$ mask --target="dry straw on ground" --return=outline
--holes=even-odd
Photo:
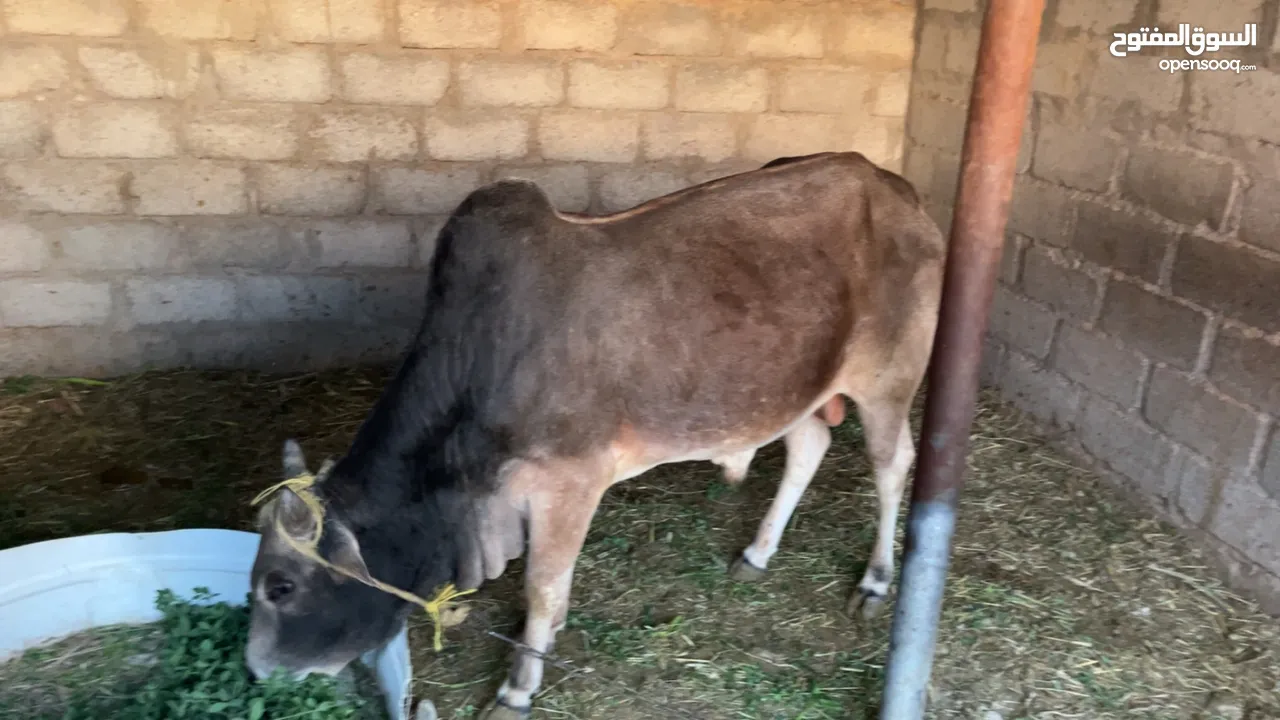
[[[933,682],[931,718],[1143,718],[1177,720],[1277,720],[1280,716],[1280,623],[1220,586],[1199,554],[1171,530],[1135,511],[1094,476],[1055,453],[1012,412],[985,397],[978,413]],[[864,564],[874,537],[875,499],[855,417],[849,417],[800,506],[767,578],[758,585],[735,584],[726,577],[727,561],[748,541],[767,507],[782,466],[781,444],[761,453],[743,489],[730,492],[710,463],[663,467],[611,491],[596,517],[576,575],[573,611],[556,653],[578,670],[550,668],[535,718],[875,718],[887,642],[888,616],[867,626],[842,615],[843,601]],[[249,499],[278,477],[281,441],[297,436],[312,459],[341,453],[386,380],[381,371],[356,370],[284,377],[239,373],[157,373],[99,383],[9,379],[0,393],[0,547],[83,533],[207,526],[249,528]],[[520,563],[469,600],[470,615],[448,631],[443,654],[431,653],[431,626],[421,617],[412,628],[417,694],[435,699],[442,719],[473,717],[502,679],[510,648],[485,632],[518,633]]]

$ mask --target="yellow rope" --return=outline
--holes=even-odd
[[[440,589],[432,600],[426,600],[414,594],[382,582],[368,575],[361,575],[335,565],[321,556],[317,549],[322,532],[325,512],[322,502],[311,490],[316,478],[309,474],[303,474],[272,486],[258,495],[251,503],[255,506],[282,488],[288,488],[301,499],[314,519],[315,527],[311,537],[303,541],[296,540],[282,527],[278,518],[275,522],[277,531],[293,549],[314,562],[341,574],[420,606],[425,610],[434,624],[434,648],[437,653],[443,649],[441,611],[456,598],[475,592],[475,590],[458,591],[451,582]]]

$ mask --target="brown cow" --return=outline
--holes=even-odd
[[[299,494],[283,489],[264,511],[263,540],[253,571],[253,617],[246,659],[254,674],[333,672],[393,635],[413,605],[347,577],[369,577],[426,596],[450,582],[467,590],[499,575],[508,561],[527,551],[525,645],[546,653],[566,618],[574,566],[598,502],[609,487],[665,463],[707,459],[723,465],[728,481],[740,481],[757,449],[783,437],[788,454],[781,486],[752,543],[733,566],[736,578],[762,575],[793,510],[829,447],[830,430],[843,416],[843,397],[853,399],[864,427],[881,505],[877,543],[851,604],[872,611],[883,601],[892,578],[894,523],[915,451],[906,417],[931,355],[946,244],[907,181],[852,152],[776,160],[764,168],[698,185],[613,215],[598,217],[558,213],[536,184],[511,180],[484,186],[464,199],[439,234],[423,322],[400,367],[343,458],[320,473],[314,490],[326,507],[319,550],[329,569],[292,550],[287,538],[307,538],[318,526]],[[522,650],[485,717],[522,718],[542,680],[543,662]],[[300,449],[287,442],[284,468],[290,477],[307,471]]]

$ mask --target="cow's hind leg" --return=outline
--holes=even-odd
[[[872,618],[883,608],[894,574],[894,543],[897,521],[907,474],[915,457],[915,449],[908,420],[910,395],[904,400],[858,400],[858,409],[867,443],[867,450],[874,468],[879,510],[876,541],[865,574],[850,599],[847,610],[851,614],[860,609],[864,617]]]
[[[769,561],[777,550],[784,530],[794,510],[817,470],[831,442],[831,435],[828,425],[817,415],[809,415],[785,436],[787,459],[782,481],[767,514],[759,526],[755,540],[743,552],[730,569],[733,580],[752,581],[762,577]]]
[[[494,701],[483,716],[484,720],[519,720],[530,717],[533,697],[541,686],[544,666],[542,656],[552,652],[556,635],[565,626],[575,565],[593,516],[608,483],[585,474],[578,477],[544,478],[537,486],[557,489],[533,493],[529,499],[529,538],[525,574],[526,620],[522,641],[526,647],[517,650],[514,662]]]

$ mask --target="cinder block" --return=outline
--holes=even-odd
[[[948,71],[969,77],[975,72],[976,63],[980,38],[980,28],[973,25],[958,25],[947,29],[947,47],[944,59],[944,68]]]
[[[365,205],[366,187],[365,171],[361,168],[303,167],[284,165],[264,165],[255,170],[260,211],[267,214],[288,215],[345,215],[359,213]]]
[[[1274,415],[1280,415],[1280,347],[1261,338],[1248,336],[1238,329],[1227,327],[1221,330],[1216,339],[1209,373],[1209,377],[1219,389],[1237,399]]]
[[[215,3],[204,0],[136,0],[139,6],[141,28],[166,37],[193,40],[250,40],[255,37],[257,28],[257,8],[254,0],[221,0]]]
[[[331,97],[330,72],[327,57],[322,51],[311,48],[259,52],[229,48],[215,48],[212,52],[214,68],[219,80],[220,89],[227,98],[238,100],[273,102],[296,102],[319,103],[327,101]]]
[[[246,197],[244,171],[237,167],[224,165],[208,161],[186,161],[145,166],[135,169],[131,189],[137,200],[135,211],[141,215],[224,215],[245,213],[248,209]]]
[[[1087,38],[1079,38],[1073,41],[1041,43],[1037,50],[1036,64],[1032,81],[1032,91],[1070,99],[1077,97],[1086,83],[1091,60],[1098,55],[1096,42],[1086,42]]]
[[[1116,101],[1136,101],[1146,108],[1157,113],[1170,114],[1178,111],[1188,73],[1151,72],[1135,72],[1130,57],[1112,57],[1109,52],[1098,54],[1097,67],[1089,79],[1088,94],[1101,95]],[[1095,3],[1090,6],[1105,7],[1100,3]],[[1220,73],[1208,73],[1213,77]]]
[[[219,218],[215,220],[199,218],[186,219],[182,225],[182,232],[191,257],[191,265],[198,269],[247,268],[257,270],[280,270],[295,267],[305,268],[312,265],[310,254],[304,231],[285,229],[277,219],[257,216],[244,218]]]
[[[601,178],[599,194],[603,208],[610,213],[630,208],[652,199],[677,191],[689,185],[686,179],[673,172],[639,167],[633,167],[609,172]]]
[[[232,158],[256,160],[283,160],[295,157],[299,144],[296,121],[291,111],[279,109],[268,110],[260,108],[232,108],[209,110],[194,114],[186,129],[186,140],[191,153],[200,158]]]
[[[1221,501],[1216,513],[1209,526],[1209,531],[1271,573],[1280,575],[1280,501],[1270,495],[1252,478],[1236,474],[1223,487]]]
[[[675,2],[643,2],[626,7],[621,25],[628,30],[618,39],[619,50],[627,54],[641,55],[704,56],[719,55],[724,44],[723,31],[714,9]]]
[[[0,165],[0,170],[11,195],[20,209],[35,212],[117,214],[125,212],[124,185],[128,173],[118,165],[92,161],[44,161],[11,162]]]
[[[924,7],[928,9],[933,9],[956,13],[970,13],[978,11],[979,0],[924,0]]]
[[[0,101],[0,158],[15,158],[37,156],[41,153],[47,133],[47,123],[39,106],[32,102],[24,101]]]
[[[384,23],[382,2],[370,0],[270,0],[270,10],[275,30],[285,40],[302,43],[340,42],[345,43],[374,43],[382,38]]]
[[[0,220],[0,273],[33,272],[43,269],[49,261],[49,244],[43,232],[29,224],[11,220]]]
[[[613,109],[657,109],[668,105],[670,94],[668,83],[668,68],[664,65],[647,61],[609,62],[583,60],[572,62],[569,67],[568,102],[576,107]]]
[[[456,112],[428,112],[425,125],[425,140],[428,153],[433,159],[453,161],[477,161],[495,159],[510,159],[524,157],[528,152],[530,131],[528,119],[507,114]]]
[[[759,113],[767,109],[769,88],[767,72],[765,68],[703,63],[684,65],[677,71],[675,91],[675,107],[681,110],[703,112],[728,112]]]
[[[1274,109],[1280,101],[1280,73],[1260,69],[1256,71],[1235,73],[1225,72],[1181,73],[1190,75],[1192,122],[1198,128],[1232,135],[1256,138],[1273,143],[1280,143],[1280,129],[1277,125]]]
[[[1057,319],[1047,310],[1031,302],[1002,286],[998,286],[995,292],[989,323],[989,331],[994,337],[1021,352],[1042,361],[1047,355],[1056,329]]]
[[[547,194],[556,208],[561,211],[580,212],[586,211],[590,204],[589,178],[586,168],[581,165],[544,165],[502,168],[497,171],[495,179],[518,178],[533,181]]]
[[[1221,226],[1234,182],[1234,170],[1230,162],[1213,162],[1191,154],[1171,152],[1156,147],[1139,147],[1132,150],[1122,178],[1122,192],[1134,200],[1177,222],[1193,226],[1203,222],[1216,229]]]
[[[914,34],[915,18],[915,6],[907,4],[889,4],[885,3],[865,6],[841,7],[834,51],[838,56],[852,60],[864,67],[910,70],[915,48]]]
[[[1174,294],[1269,332],[1280,332],[1280,294],[1276,290],[1276,279],[1280,277],[1280,263],[1246,247],[1225,244],[1185,235],[1180,242],[1173,267],[1172,290]]]
[[[612,47],[618,34],[618,10],[613,3],[591,2],[587,0],[527,0],[521,3],[521,9],[525,47],[531,49],[604,51]]]
[[[911,77],[909,72],[904,71],[879,75],[873,84],[875,96],[872,112],[873,115],[898,118],[906,117],[909,103]]]
[[[145,56],[136,49],[104,46],[85,46],[78,48],[78,58],[93,85],[108,96],[123,99],[183,98],[189,95],[198,83],[200,72],[200,57],[197,48],[171,45],[149,47]]]
[[[0,281],[0,320],[9,327],[43,327],[100,325],[107,321],[112,307],[110,287],[104,282],[19,280]]]
[[[936,72],[944,71],[947,42],[947,26],[926,15],[920,32],[919,53],[915,66],[919,71]]]
[[[44,46],[30,46],[8,43],[0,48],[0,98],[15,97],[26,93],[56,90],[69,80],[69,65],[56,48]]]
[[[1251,186],[1244,195],[1242,214],[1240,225],[1240,238],[1244,241],[1261,248],[1280,252],[1280,193],[1280,179],[1254,177]]]
[[[503,106],[526,107],[557,105],[563,98],[563,69],[556,63],[541,60],[509,61],[480,60],[463,63],[457,72],[462,105],[479,106]]]
[[[1187,371],[1194,367],[1207,321],[1203,313],[1151,293],[1138,285],[1113,279],[1108,285],[1101,315],[1098,322],[1100,329],[1150,357]]]
[[[502,18],[498,2],[478,0],[398,0],[399,31],[401,43],[407,47],[440,48],[498,48],[502,37]]]
[[[915,97],[908,110],[908,131],[915,144],[946,150],[957,155],[962,147],[967,118],[965,108],[953,104],[929,98]]]
[[[540,121],[538,135],[543,157],[552,160],[598,162],[630,162],[637,157],[639,146],[639,120],[632,116],[618,115],[596,111],[580,110],[544,114]]]
[[[1106,192],[1119,149],[1116,142],[1097,133],[1095,128],[1080,129],[1050,124],[1041,124],[1035,144],[1032,174],[1043,180],[1073,188],[1101,193]]]
[[[1078,205],[1076,226],[1069,246],[1091,262],[1118,270],[1151,283],[1157,282],[1166,252],[1175,237],[1160,225],[1140,215],[1110,208],[1088,201],[1083,201]]]
[[[139,358],[138,348],[143,339],[135,332],[122,333],[103,326],[17,328],[0,331],[0,376],[33,374],[49,376],[111,377],[136,372]]]
[[[1087,322],[1094,316],[1098,302],[1098,281],[1073,267],[1056,252],[1034,243],[1027,251],[1023,258],[1022,275],[1023,292],[1029,297],[1040,302],[1056,311]]]
[[[736,151],[736,134],[735,123],[730,116],[676,113],[678,114],[648,114],[643,121],[643,131],[645,154],[647,158],[663,160],[693,157],[712,163],[720,162],[733,156]]]
[[[317,222],[309,225],[308,232],[320,248],[319,266],[327,268],[368,267],[408,267],[411,259],[411,235],[408,221],[358,218]]]
[[[1022,178],[1016,178],[1007,229],[1056,246],[1063,246],[1072,233],[1074,220],[1074,202],[1068,192],[1063,188]]]
[[[1066,323],[1059,335],[1052,363],[1053,368],[1092,391],[1124,407],[1129,407],[1137,401],[1137,389],[1145,368],[1142,358],[1108,338]]]
[[[79,224],[67,228],[61,241],[62,262],[70,268],[89,270],[145,270],[162,269],[177,266],[185,260],[182,239],[176,228],[158,223],[143,221],[100,221],[95,223]]]
[[[1151,425],[1165,432],[1173,438],[1213,461],[1221,462],[1242,471],[1247,468],[1250,454],[1260,420],[1256,412],[1211,393],[1202,385],[1171,368],[1157,367],[1153,372],[1144,403],[1144,415]]]
[[[1079,28],[1096,35],[1108,35],[1118,27],[1125,29],[1134,21],[1137,0],[1118,0],[1106,3],[1097,3],[1090,0],[1061,0],[1058,6],[1055,21],[1057,25],[1070,28]]]
[[[1170,498],[1176,490],[1176,485],[1167,470],[1175,447],[1164,437],[1145,424],[1140,418],[1123,412],[1106,401],[1091,396],[1085,403],[1077,423],[1076,434],[1085,450],[1120,474],[1133,480],[1145,491],[1156,498]]]
[[[471,168],[441,171],[412,168],[382,168],[374,171],[373,183],[381,209],[390,214],[451,214],[460,202],[473,190],[479,186],[481,180],[478,170]]]
[[[858,111],[864,113],[872,103],[872,76],[864,70],[796,67],[787,70],[782,74],[779,108],[785,112],[847,113]]]
[[[15,33],[46,35],[69,35],[99,37],[109,37],[121,35],[128,25],[128,8],[123,0],[6,0],[3,4],[4,17],[10,32]]]
[[[363,321],[377,325],[394,324],[413,326],[420,321],[426,307],[426,295],[430,279],[426,273],[416,272],[408,274],[389,274],[383,273],[373,277],[362,278],[357,284],[356,303]]]
[[[1187,17],[1212,13],[1215,21],[1225,28],[1236,28],[1250,22],[1262,22],[1264,0],[1251,0],[1223,5],[1211,0],[1162,0],[1155,15],[1160,27],[1177,27],[1178,22],[1186,22]]]
[[[342,80],[342,95],[348,102],[388,105],[434,105],[442,98],[448,86],[450,73],[448,60],[413,55],[405,56],[383,56],[366,53],[356,53],[342,58],[339,64]]]
[[[174,117],[159,106],[118,103],[97,103],[71,107],[54,117],[51,134],[59,154],[64,157],[110,158],[152,158],[171,157],[179,153]]]
[[[813,114],[762,114],[751,118],[744,147],[744,156],[754,160],[767,161],[780,157],[843,149],[839,145],[837,138],[837,116]]]
[[[823,53],[824,17],[819,11],[803,6],[790,7],[785,14],[768,5],[758,5],[736,12],[731,22],[731,48],[735,54],[757,57],[778,58],[782,57],[819,58]]]
[[[169,276],[132,278],[126,282],[126,291],[134,322],[144,325],[181,322],[224,321],[235,319],[237,314],[236,295],[234,281],[225,277]]]
[[[888,170],[900,173],[902,170],[905,141],[905,119],[901,118],[869,116],[858,120],[852,129],[852,139],[847,148],[861,153],[874,163]]]
[[[255,323],[313,321],[324,320],[351,321],[355,314],[355,289],[351,279],[342,277],[308,276],[267,276],[242,276],[236,281],[239,304],[238,319]]]
[[[1073,427],[1082,400],[1080,390],[1057,373],[1047,369],[1036,361],[1019,352],[1010,350],[1006,355],[999,385],[1003,396],[1014,405],[1042,422],[1061,427]]]
[[[316,153],[320,159],[335,162],[361,162],[377,160],[411,160],[417,155],[418,145],[417,130],[409,120],[393,112],[384,110],[331,111],[319,116],[309,134]]]

